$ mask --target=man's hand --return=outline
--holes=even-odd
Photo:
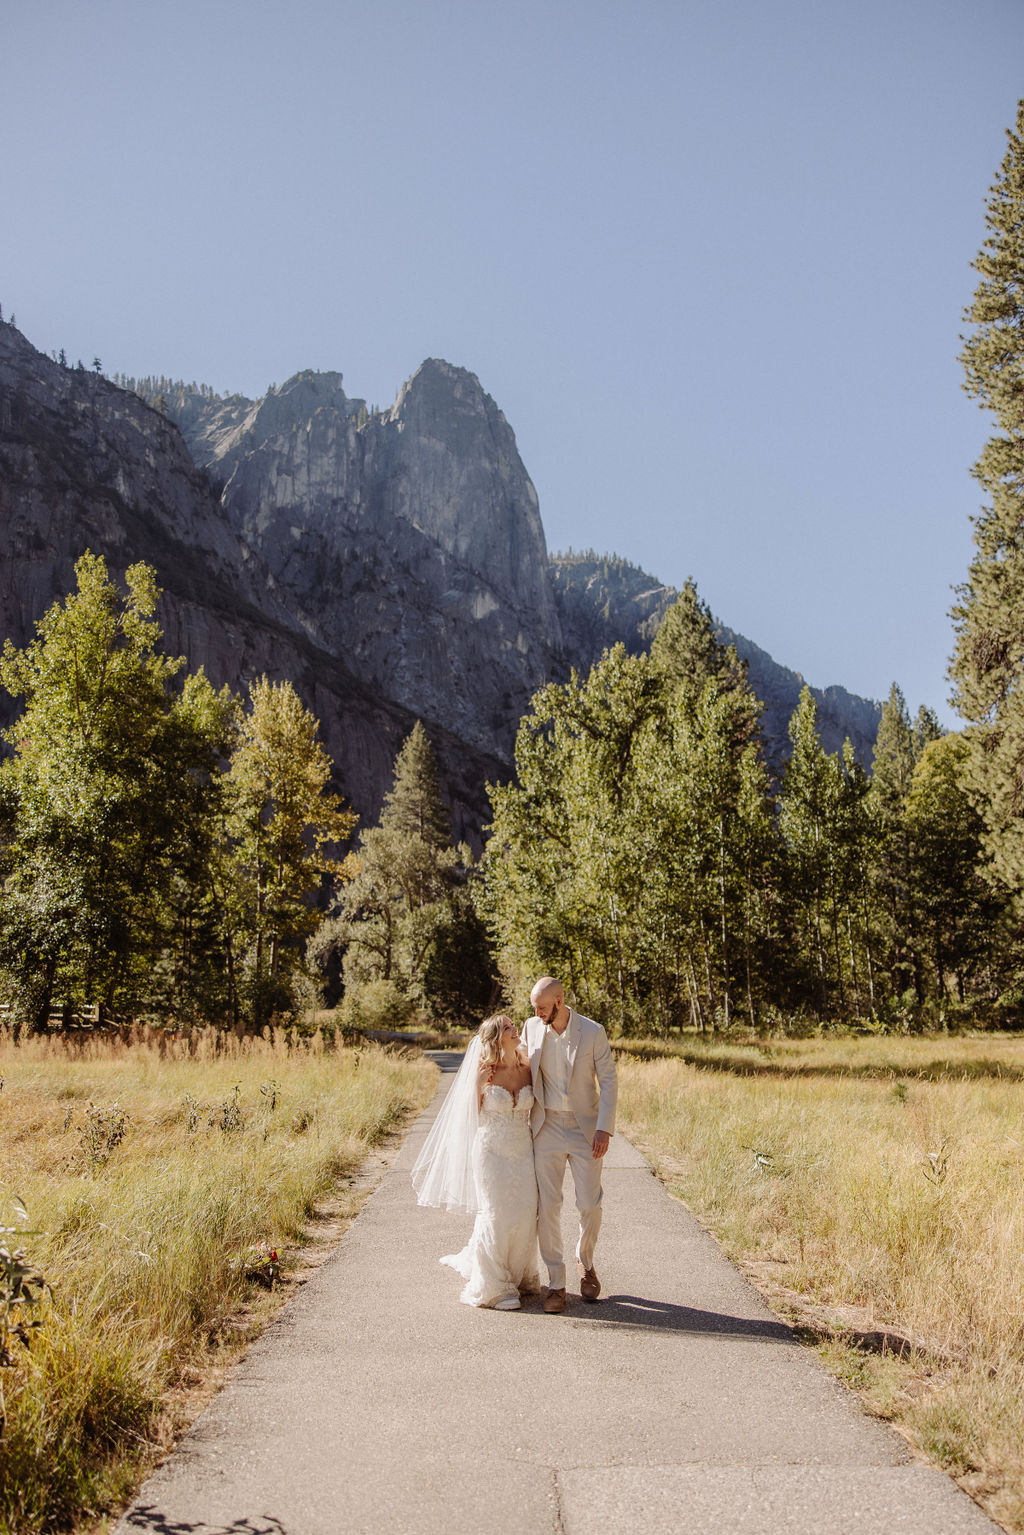
[[[608,1149],[610,1142],[610,1137],[607,1132],[598,1130],[595,1134],[592,1144],[592,1153],[594,1159],[598,1159],[604,1156]]]

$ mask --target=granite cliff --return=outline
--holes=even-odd
[[[168,648],[235,688],[258,674],[290,678],[320,719],[343,792],[364,818],[376,815],[397,747],[419,716],[437,748],[458,834],[477,841],[488,812],[484,783],[509,773],[516,725],[537,686],[589,667],[605,646],[621,639],[633,651],[647,645],[675,591],[622,560],[570,555],[549,559],[536,496],[506,419],[472,373],[433,358],[421,365],[386,412],[346,395],[340,373],[302,372],[258,401],[159,380],[122,388],[96,374],[59,365],[36,351],[13,326],[0,324],[0,635],[23,645],[46,606],[72,588],[74,559],[89,546],[117,572],[139,559],[154,565],[164,593],[160,615]],[[751,682],[766,704],[766,741],[776,762],[786,753],[786,727],[802,682],[751,642],[723,628],[749,662]],[[821,727],[829,750],[849,734],[863,760],[870,757],[879,706],[836,688],[817,692]],[[12,705],[0,695],[0,717],[11,717]]]
[[[510,758],[516,726],[534,689],[545,680],[587,670],[605,647],[620,640],[633,652],[647,646],[677,590],[621,559],[588,554],[547,556],[537,497],[504,417],[472,373],[429,359],[404,386],[390,411],[368,414],[364,400],[347,398],[338,373],[301,373],[257,403],[237,396],[220,401],[180,388],[167,401],[196,459],[223,484],[223,503],[234,526],[274,573],[278,589],[329,649],[343,655],[368,685],[413,709],[425,712],[476,745]],[[763,729],[768,756],[779,765],[788,753],[788,725],[805,679],[723,624],[721,632],[747,662],[752,687],[765,704]],[[814,690],[825,749],[838,750],[848,735],[862,761],[870,762],[880,706],[834,687]]]
[[[35,350],[13,326],[0,323],[0,637],[26,644],[44,610],[74,587],[73,563],[87,547],[105,556],[114,573],[141,559],[154,566],[163,592],[159,614],[168,650],[186,655],[192,668],[202,665],[215,684],[237,687],[260,674],[290,679],[318,717],[337,769],[340,789],[363,817],[376,815],[398,747],[421,713],[439,756],[458,834],[476,839],[488,809],[484,783],[508,771],[498,754],[474,749],[420,709],[413,713],[357,677],[342,655],[325,648],[318,629],[284,600],[279,579],[234,527],[209,476],[196,466],[176,425],[132,392],[118,388],[97,374],[58,365]],[[0,722],[12,718],[15,705],[0,689]]]
[[[449,729],[479,749],[510,757],[516,726],[531,693],[556,667],[561,640],[536,492],[522,464],[509,423],[472,374],[433,358],[418,368],[388,412],[368,414],[364,401],[346,397],[341,374],[302,372],[259,401],[182,402],[181,427],[194,457],[223,487],[221,502],[232,528],[274,578],[276,593],[321,645],[344,659],[371,689]]]

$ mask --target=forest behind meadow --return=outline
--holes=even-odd
[[[994,418],[995,430],[973,470],[986,499],[974,523],[975,555],[957,598],[950,674],[963,729],[944,733],[928,708],[911,717],[898,684],[884,704],[870,771],[846,748],[830,755],[821,744],[809,689],[792,718],[786,766],[771,770],[758,732],[762,706],[691,580],[666,614],[647,653],[610,648],[587,674],[539,690],[517,732],[515,780],[489,786],[493,814],[482,857],[453,842],[427,732],[418,724],[404,744],[378,825],[360,827],[330,789],[332,770],[316,722],[288,683],[257,682],[240,698],[162,651],[154,571],[135,565],[118,589],[101,558],[86,553],[76,566],[77,589],[47,612],[28,647],[4,646],[0,682],[21,705],[0,770],[0,990],[11,1021],[26,1032],[103,1016],[180,1028],[211,1024],[247,1033],[336,1006],[349,1027],[473,1021],[503,998],[522,1011],[533,977],[561,975],[581,1008],[620,1034],[853,1023],[880,1031],[960,1025],[1020,1026],[1024,1009],[1024,102],[986,208],[987,231],[962,359],[967,390]]]

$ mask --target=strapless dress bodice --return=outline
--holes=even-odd
[[[528,1118],[533,1104],[533,1089],[529,1084],[525,1085],[514,1095],[506,1088],[498,1084],[487,1084],[483,1091],[482,1113],[493,1115],[512,1115]]]

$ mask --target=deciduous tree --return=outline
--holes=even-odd
[[[6,810],[8,839],[3,850],[3,884],[0,896],[0,950],[12,1000],[31,1024],[44,1024],[53,999],[134,1006],[148,995],[150,970],[171,935],[174,885],[181,871],[204,863],[211,839],[210,806],[205,787],[224,748],[232,707],[229,693],[215,693],[201,672],[174,685],[184,661],[160,653],[154,572],[142,564],[126,571],[124,592],[115,586],[102,559],[86,553],[76,565],[77,591],[52,606],[38,625],[36,639],[20,652],[8,640],[0,664],[0,681],[25,707],[7,736],[15,754],[0,765],[0,799]]]
[[[323,879],[340,877],[339,850],[355,825],[355,817],[329,788],[333,763],[318,737],[318,720],[305,708],[290,682],[273,683],[265,677],[250,685],[248,706],[241,721],[226,780],[228,849],[221,868],[221,893],[227,921],[227,962],[239,1017],[258,1026],[277,1008],[286,1008],[291,1000],[290,975],[301,962],[305,942],[321,920],[312,899]]]

